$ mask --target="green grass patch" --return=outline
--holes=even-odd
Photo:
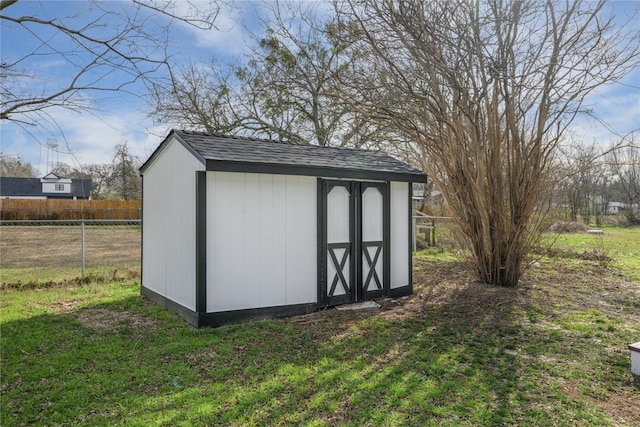
[[[79,283],[68,280],[55,286],[28,288],[9,286],[1,292],[1,343],[0,422],[3,426],[75,424],[92,425],[222,425],[241,426],[262,425],[349,426],[372,425],[468,426],[487,425],[576,425],[595,426],[639,424],[640,379],[630,375],[627,345],[640,339],[640,307],[633,303],[640,294],[640,283],[623,268],[601,266],[596,262],[576,258],[544,257],[527,272],[519,289],[502,289],[476,283],[463,262],[436,250],[416,255],[414,274],[415,296],[383,304],[383,309],[345,312],[330,309],[290,319],[254,322],[217,328],[194,329],[173,314],[141,298],[136,278]]]
[[[431,247],[418,251],[413,255],[417,258],[425,258],[434,259],[453,262],[458,261],[462,258],[462,254],[455,251],[452,251],[440,246],[441,247]]]
[[[0,289],[4,290],[13,289],[17,290],[34,289],[40,289],[64,286],[74,286],[92,283],[102,283],[111,282],[119,280],[130,280],[139,279],[140,273],[138,266],[133,267],[129,265],[120,264],[118,265],[101,266],[86,268],[84,277],[82,277],[82,271],[75,268],[45,268],[41,269],[25,268],[20,268],[2,269],[0,276]]]
[[[606,226],[598,228],[604,231],[602,235],[583,233],[550,234],[545,237],[544,244],[545,248],[551,246],[550,253],[568,258],[593,258],[590,260],[599,262],[602,266],[610,267],[617,270],[622,274],[640,282],[640,227],[610,227]],[[588,256],[595,253],[603,255],[604,259],[599,261],[597,257]]]

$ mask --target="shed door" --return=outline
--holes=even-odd
[[[360,186],[360,201],[359,205],[360,221],[359,229],[360,233],[360,252],[358,280],[362,299],[371,299],[388,295],[389,285],[388,269],[389,251],[389,216],[388,185],[384,183],[378,183],[362,182]]]
[[[388,295],[389,289],[389,220],[389,195],[387,183],[324,180],[319,179],[319,261],[318,300],[321,305],[334,305],[365,300]]]

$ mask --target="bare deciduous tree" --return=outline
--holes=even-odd
[[[194,129],[312,143],[317,145],[360,146],[371,142],[377,129],[367,118],[333,96],[341,80],[347,79],[355,53],[348,51],[335,26],[331,13],[317,14],[317,5],[290,4],[286,5],[273,4],[270,16],[263,21],[264,34],[256,38],[249,54],[236,65],[222,65],[214,62],[209,68],[194,64],[176,69],[169,84],[156,88],[156,113],[160,119]]]
[[[367,52],[369,60],[359,64],[353,75],[358,76],[343,101],[385,123],[425,149],[427,172],[444,195],[456,222],[469,244],[477,275],[482,282],[511,287],[516,286],[526,264],[526,257],[538,236],[543,200],[551,194],[550,170],[563,133],[583,108],[585,97],[602,85],[619,80],[638,64],[638,33],[617,24],[603,2],[515,1],[499,0],[446,2],[347,0],[340,8],[348,37],[353,41],[352,48]]]
[[[90,164],[83,168],[92,180],[92,197],[95,199],[100,199],[108,197],[108,190],[107,183],[112,172],[113,166],[110,164]]]
[[[319,145],[344,145],[349,142],[343,139],[355,117],[351,109],[327,94],[334,91],[340,75],[348,71],[348,64],[353,58],[347,55],[344,44],[332,29],[335,24],[332,16],[317,12],[318,5],[312,6],[290,5],[286,7],[277,3],[272,9],[271,18],[262,22],[267,31],[256,43],[249,58],[247,66],[242,69],[244,93],[249,93],[252,102],[247,105],[245,127],[281,139],[290,139],[309,142]]]
[[[83,3],[80,11],[74,16],[48,16],[24,15],[20,5],[27,2],[12,0],[1,0],[0,5],[0,19],[3,29],[3,37],[26,37],[32,40],[33,49],[20,56],[11,56],[4,52],[0,69],[0,119],[28,126],[55,121],[47,114],[53,106],[82,111],[94,105],[90,95],[101,92],[126,91],[139,82],[146,83],[155,78],[168,66],[167,48],[169,27],[172,22],[178,21],[204,29],[211,29],[218,12],[217,2],[200,2],[164,0],[135,0],[131,3],[104,2],[92,0]],[[51,70],[44,66],[45,61],[64,62],[66,74],[55,81],[51,79]],[[157,15],[166,17],[161,23]]]
[[[141,166],[138,158],[130,153],[127,142],[123,142],[115,147],[115,151],[110,171],[110,175],[106,178],[105,183],[111,195],[123,200],[132,200],[141,198],[141,179],[137,169]]]
[[[207,66],[192,63],[182,66],[175,66],[164,83],[157,82],[154,86],[152,93],[154,108],[153,115],[157,123],[169,123],[182,128],[213,133],[236,134],[240,125],[241,120],[236,109],[235,101],[237,97],[238,83],[234,76],[235,71],[233,66],[213,62]]]
[[[559,149],[559,153],[556,157],[557,163],[554,193],[554,204],[564,207],[566,220],[577,221],[580,216],[588,223],[591,213],[596,209],[596,218],[598,218],[597,210],[607,209],[596,198],[600,199],[602,195],[598,190],[605,183],[607,178],[598,148],[595,144],[587,145],[580,141],[571,141]]]
[[[3,153],[0,150],[0,176],[7,177],[16,177],[31,178],[37,176],[38,172],[31,163],[25,161],[19,156],[14,156]]]

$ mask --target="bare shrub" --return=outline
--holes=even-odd
[[[344,101],[384,122],[405,140],[412,141],[424,151],[427,173],[442,193],[461,234],[467,242],[479,281],[502,286],[515,287],[526,265],[525,259],[547,225],[545,215],[554,184],[553,177],[555,154],[568,127],[580,112],[585,97],[604,84],[618,81],[638,64],[638,34],[619,26],[604,2],[518,1],[489,0],[480,2],[458,1],[419,2],[404,1],[346,0],[348,11],[343,14],[345,33],[353,39],[352,49],[358,49],[369,61],[361,64],[354,74],[356,78]]]

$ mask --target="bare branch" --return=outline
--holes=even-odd
[[[174,20],[177,20],[201,30],[210,30],[216,28],[215,23],[220,12],[220,8],[216,2],[212,1],[206,2],[182,1],[178,2],[171,0],[132,0],[133,3]]]
[[[19,16],[19,8],[7,8],[17,2],[2,1],[0,18],[3,26],[3,33],[15,37],[31,37],[35,43],[33,50],[18,57],[12,57],[3,51],[3,62],[0,67],[0,119],[23,123],[39,123],[49,108],[60,107],[76,110],[91,108],[97,103],[92,94],[103,92],[129,93],[141,97],[143,91],[167,71],[169,62],[167,50],[171,22],[181,22],[200,28],[212,29],[219,10],[215,2],[208,3],[207,7],[170,0],[138,0],[131,3],[106,3],[95,1],[83,3],[82,20],[75,16],[50,17],[46,16]],[[56,69],[48,68],[42,73],[37,73],[48,60],[65,63],[64,75],[56,76]]]

